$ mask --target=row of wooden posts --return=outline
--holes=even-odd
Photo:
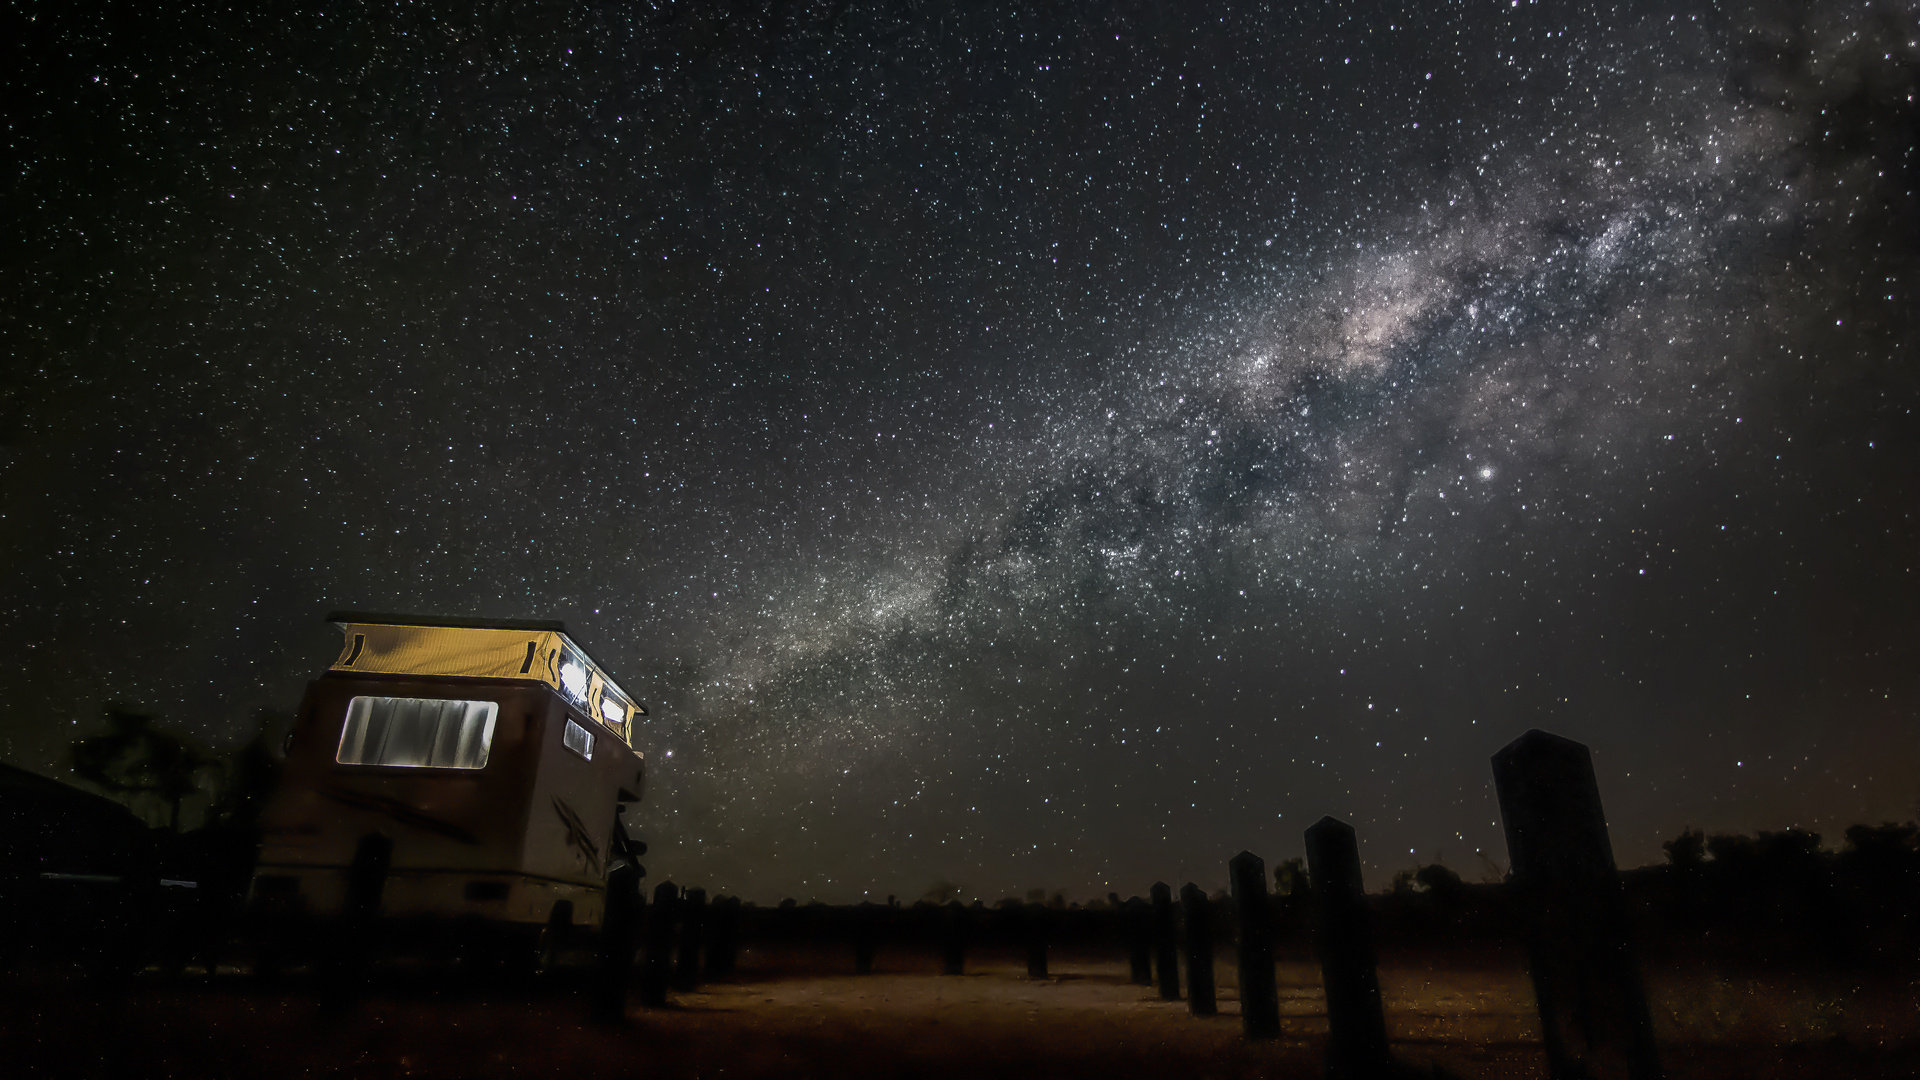
[[[1661,1074],[1649,1011],[1589,748],[1571,740],[1533,729],[1498,752],[1492,760],[1516,898],[1550,1069],[1555,1080],[1656,1080]],[[1326,816],[1306,831],[1305,842],[1328,1024],[1327,1076],[1382,1078],[1394,1074],[1355,831],[1350,825]],[[1280,1031],[1271,924],[1253,913],[1268,911],[1263,860],[1244,850],[1229,862],[1231,894],[1241,915],[1237,954],[1243,1030],[1246,1038],[1272,1038]],[[1132,980],[1148,985],[1157,967],[1160,995],[1170,1000],[1180,997],[1171,889],[1161,882],[1152,887],[1150,928],[1130,935]],[[1216,1013],[1211,901],[1191,882],[1180,891],[1186,918],[1189,1009],[1196,1016]]]
[[[1377,965],[1362,884],[1355,831],[1347,824],[1327,816],[1306,832],[1308,859],[1318,921],[1315,938],[1322,965],[1330,1029],[1330,1058],[1344,1062],[1339,1074],[1365,1076],[1387,1065],[1384,1013],[1377,978]],[[1272,924],[1256,913],[1267,911],[1266,868],[1262,858],[1244,850],[1229,861],[1231,896],[1240,915],[1236,954],[1243,1034],[1250,1039],[1276,1038],[1281,1032]],[[1135,984],[1156,985],[1162,1000],[1180,1000],[1182,989],[1175,904],[1170,886],[1163,882],[1153,884],[1148,902],[1136,896],[1125,903],[1131,979]],[[1200,887],[1190,882],[1180,890],[1179,905],[1184,916],[1186,1001],[1193,1016],[1216,1016],[1213,902]]]
[[[1581,743],[1533,729],[1493,755],[1492,764],[1511,862],[1510,886],[1515,890],[1545,1044],[1553,1077],[1599,1080],[1655,1080],[1661,1075],[1648,1007],[1589,749]],[[1305,842],[1329,1032],[1326,1073],[1331,1077],[1383,1077],[1393,1074],[1374,942],[1355,830],[1345,822],[1327,816],[1305,831]],[[1280,1034],[1272,924],[1257,913],[1269,912],[1264,861],[1244,850],[1228,863],[1232,898],[1240,915],[1237,954],[1243,1034],[1254,1040]],[[1167,883],[1154,884],[1149,906],[1136,897],[1128,902],[1130,966],[1133,982],[1157,985],[1163,999],[1180,998],[1173,895]],[[1194,1016],[1215,1015],[1213,904],[1201,888],[1189,882],[1179,894],[1186,921],[1187,1001]],[[1046,975],[1045,941],[1029,908],[1029,975]],[[955,946],[949,945],[947,971],[959,971]]]
[[[1655,1080],[1660,1074],[1648,1009],[1590,755],[1582,744],[1534,729],[1501,750],[1492,761],[1518,905],[1546,1048],[1553,1077],[1601,1080]],[[1393,1072],[1356,834],[1348,824],[1327,816],[1305,831],[1305,844],[1329,1029],[1328,1076],[1379,1078]],[[700,948],[707,948],[706,974],[728,974],[734,969],[739,900],[726,897],[709,906],[702,889],[680,891],[667,882],[656,888],[640,982],[642,1004],[661,1007],[670,987],[689,992],[701,978]],[[1237,953],[1243,1034],[1251,1040],[1280,1034],[1273,925],[1255,913],[1269,912],[1265,863],[1245,850],[1228,862],[1232,898],[1240,914]],[[1167,883],[1155,883],[1148,902],[1135,897],[1122,906],[1133,982],[1152,985],[1169,1001],[1181,998],[1174,896]],[[626,1007],[627,966],[636,954],[642,907],[636,880],[609,892],[598,1010],[611,1021]],[[1179,891],[1186,939],[1186,999],[1194,1015],[1216,1015],[1213,902],[1191,882]],[[940,937],[944,973],[963,974],[973,924],[968,909],[955,901],[946,906]],[[1031,904],[1020,913],[1029,976],[1047,978],[1050,911]],[[856,973],[872,972],[879,908],[863,904],[852,926]]]
[[[1495,754],[1493,768],[1518,904],[1547,1053],[1553,1077],[1599,1080],[1654,1080],[1660,1075],[1651,1022],[1588,747],[1535,729]],[[646,918],[637,867],[625,864],[610,874],[593,996],[595,1013],[609,1023],[624,1018],[634,962],[639,959],[641,1004],[664,1007],[670,990],[693,991],[703,977],[731,974],[736,961],[740,901],[723,897],[709,905],[704,890],[663,883],[654,889],[652,918]],[[1328,1076],[1370,1078],[1393,1073],[1355,831],[1345,823],[1327,816],[1306,831],[1305,839],[1329,1029]],[[1264,861],[1245,850],[1229,861],[1231,894],[1240,914],[1237,955],[1243,1030],[1247,1038],[1272,1038],[1280,1033],[1272,925],[1256,913],[1269,912]],[[1181,996],[1172,890],[1158,882],[1147,905],[1137,897],[1125,904],[1133,981],[1151,985],[1157,972],[1160,995],[1171,1001]],[[1213,904],[1198,886],[1181,889],[1187,939],[1187,1001],[1195,1015],[1215,1015]],[[355,859],[346,912],[346,940],[355,940],[376,915],[392,844],[383,837],[369,836]],[[944,972],[962,974],[971,930],[970,912],[956,901],[947,905],[941,934]],[[1035,904],[1024,910],[1022,930],[1030,977],[1047,977],[1049,912]],[[872,972],[878,908],[866,904],[854,925],[855,968],[861,974]]]
[[[639,996],[644,1007],[666,1007],[669,991],[693,992],[704,979],[731,976],[736,969],[740,899],[721,896],[709,904],[705,889],[695,887],[682,890],[668,881],[655,887],[650,918],[643,918],[645,905],[639,888],[638,871],[626,866],[610,874],[605,917],[599,943],[599,969],[595,984],[595,1013],[613,1023],[624,1017],[632,969],[637,958],[640,967]]]

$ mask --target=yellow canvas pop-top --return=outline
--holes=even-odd
[[[330,671],[406,675],[539,680],[579,706],[591,717],[631,746],[632,718],[646,713],[556,624],[523,623],[524,629],[504,629],[497,625],[458,625],[458,620],[435,619],[435,625],[411,625],[393,621],[393,617],[338,611],[328,617],[344,634],[341,652]]]

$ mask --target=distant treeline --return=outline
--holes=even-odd
[[[1687,832],[1665,845],[1669,862],[1621,872],[1640,947],[1648,957],[1697,956],[1740,962],[1908,967],[1920,960],[1920,826],[1910,822],[1850,826],[1842,850],[1826,850],[1818,834],[1796,829],[1748,836]],[[1467,882],[1448,866],[1433,864],[1396,875],[1388,889],[1369,897],[1382,949],[1437,949],[1467,954],[1513,940],[1520,920],[1506,882]],[[863,933],[917,949],[941,938],[951,905],[925,899],[908,906],[890,898],[887,904],[852,905],[800,904],[790,899],[770,907],[743,903],[740,932],[743,941],[798,945],[850,942]],[[1069,904],[1057,894],[1044,902],[1037,895],[968,905],[972,940],[980,948],[1014,947],[1026,932],[1024,919],[1035,910],[1050,912],[1048,936],[1060,948],[1108,947],[1127,936],[1128,900],[1112,893],[1108,899]],[[1313,889],[1298,859],[1277,866],[1269,913],[1282,954],[1304,959],[1311,955]],[[1224,890],[1214,895],[1216,933],[1223,947],[1237,937],[1240,913]]]

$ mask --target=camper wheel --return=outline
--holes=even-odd
[[[571,900],[563,899],[555,902],[546,923],[539,934],[533,956],[533,967],[536,975],[545,975],[557,969],[562,953],[571,943],[574,905]]]

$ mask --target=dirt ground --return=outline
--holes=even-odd
[[[1325,1021],[1316,968],[1293,962],[1280,967],[1283,1035],[1267,1043],[1242,1040],[1231,957],[1221,957],[1219,1015],[1203,1019],[1127,980],[1125,966],[1102,958],[1055,957],[1052,979],[1030,980],[1012,957],[977,956],[967,976],[940,977],[929,963],[882,963],[874,976],[855,977],[835,959],[744,951],[741,977],[678,996],[667,1011],[632,1009],[619,1029],[591,1025],[578,987],[509,990],[450,973],[384,972],[365,1001],[340,1015],[324,1013],[297,977],[269,992],[238,971],[198,971],[169,982],[150,971],[113,995],[101,995],[67,972],[7,977],[0,985],[0,1064],[8,1075],[76,1077],[659,1077],[993,1077],[1320,1077]],[[1648,982],[1669,1077],[1908,1077],[1920,1075],[1920,985],[1905,979],[1870,981],[1838,975],[1788,980],[1697,971],[1652,971]],[[1437,961],[1384,964],[1381,981],[1397,1058],[1464,1077],[1545,1077],[1546,1067],[1524,968],[1510,960],[1471,968]]]

